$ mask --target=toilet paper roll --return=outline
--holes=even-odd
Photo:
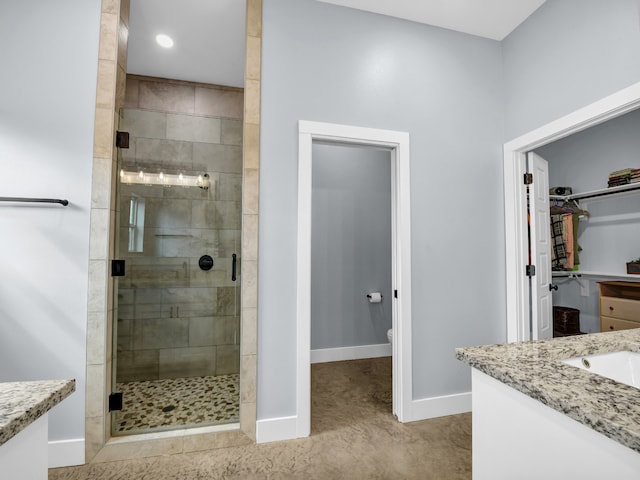
[[[368,294],[367,295],[367,299],[368,297],[370,303],[381,303],[382,299],[382,294],[379,292],[372,292]]]

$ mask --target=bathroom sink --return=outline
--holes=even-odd
[[[577,357],[563,360],[563,363],[606,377],[615,381],[635,387],[640,389],[640,353],[625,351],[614,352]]]

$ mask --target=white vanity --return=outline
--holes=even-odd
[[[596,363],[594,355],[619,351],[640,352],[640,329],[558,338],[550,340],[456,349],[456,358],[472,366],[473,450],[473,480],[528,479],[595,479],[637,480],[640,476],[640,389],[592,372],[583,365],[579,368],[562,361],[567,359],[588,357],[586,364]]]
[[[72,393],[75,389],[75,380],[50,380],[46,381],[12,382],[0,383],[0,478],[15,480],[46,480],[48,476],[48,411]]]

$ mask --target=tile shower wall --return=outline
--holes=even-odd
[[[130,132],[130,149],[121,149],[121,162],[125,169],[210,174],[210,189],[133,185],[119,185],[119,258],[126,258],[126,276],[118,280],[117,335],[117,382],[239,373],[240,311],[240,277],[235,283],[231,279],[231,255],[240,252],[242,163],[242,124],[243,92],[238,90],[128,75],[125,106],[121,113],[120,130]],[[130,202],[133,193],[145,199],[145,217],[141,252],[128,252],[128,227]],[[214,267],[207,272],[199,268],[197,259],[206,254],[214,258]]]

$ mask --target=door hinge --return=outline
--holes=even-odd
[[[125,276],[125,260],[119,259],[113,259],[111,263],[111,276],[115,277],[118,276]]]
[[[536,272],[535,265],[526,265],[526,276],[531,277],[535,276]]]
[[[126,132],[116,131],[116,146],[117,148],[121,148],[128,149],[129,147],[129,132]]]
[[[396,290],[398,289],[394,290],[394,298],[398,298],[398,290]]]
[[[122,410],[123,406],[123,392],[114,392],[109,395],[108,400],[108,412]]]
[[[531,173],[525,173],[524,176],[524,183],[525,185],[529,185],[533,183],[533,174]]]

